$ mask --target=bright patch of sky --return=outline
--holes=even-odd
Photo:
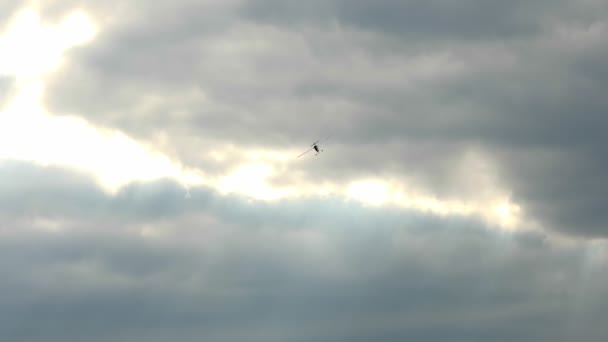
[[[395,206],[419,210],[441,215],[476,215],[503,227],[512,228],[521,223],[521,208],[490,180],[483,181],[483,188],[493,189],[489,194],[483,194],[477,199],[441,199],[420,189],[411,189],[397,180],[367,179],[346,180],[343,184],[331,184],[299,183],[280,188],[270,184],[267,179],[282,171],[299,151],[246,151],[242,161],[226,174],[207,178],[201,170],[187,170],[170,158],[135,141],[119,131],[98,129],[81,118],[51,115],[40,103],[45,90],[45,77],[56,71],[61,64],[63,55],[71,48],[85,44],[94,39],[99,29],[85,11],[73,11],[57,23],[52,24],[44,23],[34,9],[25,9],[13,17],[0,36],[0,75],[16,80],[9,98],[0,111],[0,159],[25,160],[45,165],[60,165],[91,173],[107,191],[113,192],[131,181],[173,178],[185,185],[206,184],[224,193],[235,193],[261,200],[275,200],[292,196],[336,195],[375,206]],[[219,159],[223,159],[223,153],[211,151]],[[477,175],[483,180],[487,169]],[[474,160],[470,167],[477,167]]]
[[[34,9],[26,9],[15,15],[0,37],[0,74],[17,80],[12,95],[0,112],[0,158],[25,160],[47,165],[53,164],[75,168],[93,174],[105,189],[113,191],[133,180],[149,180],[168,177],[191,183],[200,181],[200,176],[186,171],[167,157],[149,150],[120,132],[97,129],[81,118],[50,115],[40,103],[45,89],[45,77],[60,66],[63,54],[72,47],[85,44],[96,36],[97,29],[87,14],[81,11],[72,12],[55,25],[44,24]]]

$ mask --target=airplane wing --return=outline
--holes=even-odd
[[[315,148],[313,147],[309,149],[297,157],[298,158],[313,150]]]
[[[329,139],[332,135],[329,135],[323,139],[319,141],[317,141],[317,143],[321,143],[324,142]]]

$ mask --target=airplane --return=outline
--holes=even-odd
[[[319,153],[323,151],[323,150],[318,147],[318,144],[327,140],[330,136],[327,136],[327,137],[321,140],[317,140],[317,141],[310,145],[312,147],[306,151],[298,156],[297,158],[299,158],[304,155],[313,150],[316,152],[314,156],[318,156]]]

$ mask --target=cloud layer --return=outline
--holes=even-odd
[[[607,166],[601,156],[606,140],[602,129],[607,105],[604,95],[607,82],[604,64],[608,27],[604,18],[608,8],[602,1],[521,1],[506,3],[499,1],[461,1],[454,4],[440,1],[314,1],[308,2],[259,0],[216,3],[181,1],[145,7],[137,1],[120,2],[103,10],[92,5],[102,23],[100,35],[91,44],[70,53],[69,60],[50,85],[46,103],[53,112],[77,114],[99,124],[120,129],[167,152],[186,164],[215,172],[226,172],[232,165],[230,157],[219,163],[205,152],[233,146],[237,149],[261,148],[289,152],[331,132],[332,157],[312,165],[289,162],[284,177],[318,178],[336,182],[368,176],[397,177],[404,183],[421,184],[428,192],[449,197],[465,197],[476,191],[466,176],[453,171],[469,150],[480,150],[491,165],[496,165],[498,182],[525,208],[529,216],[548,228],[574,234],[604,236],[606,220],[598,195],[608,192],[602,175]],[[463,170],[474,178],[474,170]]]
[[[10,341],[384,341],[407,340],[442,341],[605,341],[608,249],[605,240],[608,217],[603,208],[608,160],[604,157],[608,38],[607,4],[601,0],[465,1],[316,1],[239,0],[123,1],[40,0],[27,2],[42,16],[45,33],[21,45],[50,49],[57,60],[30,59],[41,64],[37,72],[0,66],[0,101],[7,142],[19,142],[19,148],[4,147],[0,163],[0,306],[7,314],[0,317],[0,339]],[[62,37],[54,27],[76,8],[93,21],[95,38],[57,47],[41,37]],[[294,158],[313,141],[332,134],[319,157]],[[106,173],[127,184],[108,193],[99,178]],[[242,191],[255,197],[285,189],[286,196],[274,201],[259,201],[242,196]],[[0,2],[0,18],[9,18],[20,10],[11,2]],[[387,189],[401,191],[402,201],[390,201]],[[40,88],[45,96],[41,109],[35,101]],[[500,223],[511,218],[510,231]]]
[[[191,198],[185,198],[183,188],[169,181],[132,185],[113,197],[105,194],[84,176],[63,170],[6,162],[0,166],[2,218],[0,270],[6,276],[0,301],[9,314],[0,322],[0,336],[11,341],[58,341],[82,339],[93,341],[160,341],[168,339],[190,340],[321,341],[420,339],[433,341],[504,340],[565,341],[575,337],[597,342],[605,338],[602,319],[608,307],[595,299],[606,295],[605,267],[608,255],[604,244],[588,243],[562,244],[539,233],[501,233],[473,219],[444,219],[400,210],[370,209],[338,200],[268,204],[224,197],[204,188],[191,189]]]

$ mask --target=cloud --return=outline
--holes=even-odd
[[[0,76],[0,105],[3,105],[6,100],[14,82],[15,81],[11,78],[3,76]]]
[[[533,2],[517,1],[508,4],[498,1],[461,1],[455,4],[443,1],[405,1],[384,0],[372,3],[361,1],[315,1],[304,4],[293,1],[260,0],[262,1],[247,1],[243,11],[250,19],[266,21],[283,26],[312,23],[316,24],[336,22],[341,25],[393,35],[409,40],[430,39],[452,39],[463,40],[492,39],[525,36],[542,29],[542,23],[537,18],[553,13],[563,8],[564,2],[537,1]]]
[[[473,181],[476,170],[465,167],[459,172],[452,171],[467,161],[465,155],[476,150],[496,169],[494,183],[524,207],[527,215],[547,228],[577,235],[604,236],[607,219],[597,208],[601,206],[589,188],[606,192],[600,171],[606,168],[600,157],[605,144],[604,125],[606,75],[602,62],[606,54],[606,6],[600,1],[571,2],[553,1],[518,1],[514,3],[465,1],[454,4],[440,1],[320,2],[285,2],[267,1],[237,1],[223,4],[184,2],[146,6],[130,1],[115,21],[106,21],[95,41],[70,53],[68,61],[49,85],[46,103],[52,112],[78,114],[97,124],[118,129],[159,148],[187,165],[225,175],[243,159],[238,151],[258,148],[292,152],[329,133],[335,133],[330,144],[333,156],[312,164],[287,161],[280,165],[290,170],[276,180],[285,184],[297,179],[321,179],[335,184],[371,176],[398,178],[404,184],[421,186],[426,192],[452,198],[474,197],[481,185]],[[232,149],[220,163],[207,153]],[[555,169],[571,171],[567,176]]]
[[[0,3],[0,16],[1,20],[2,18],[3,26],[10,17],[10,16],[14,14],[15,10],[19,8],[19,4],[11,1],[3,1],[1,2]]]
[[[10,314],[0,321],[0,337],[15,341],[83,339],[94,341],[159,341],[168,339],[221,341],[247,338],[254,341],[300,341],[393,340],[397,338],[416,338],[433,341],[483,339],[500,340],[567,340],[574,337],[592,341],[604,340],[602,317],[608,308],[598,299],[606,295],[605,261],[607,256],[605,243],[588,242],[562,243],[544,234],[527,232],[501,233],[473,219],[424,215],[411,211],[371,208],[338,200],[317,200],[272,204],[224,197],[206,188],[193,189],[192,197],[186,200],[177,184],[165,181],[135,184],[114,196],[95,188],[93,181],[67,170],[4,162],[0,168],[0,214],[5,224],[0,234],[0,268],[5,277],[0,303]],[[45,229],[52,220],[56,229]]]
[[[0,321],[0,339],[14,341],[201,341],[390,341],[411,339],[429,341],[543,341],[606,341],[605,329],[608,247],[604,241],[607,218],[603,211],[604,136],[606,28],[605,1],[459,1],[378,1],[373,4],[359,1],[157,1],[44,1],[31,2],[46,22],[60,23],[76,7],[86,13],[98,32],[93,40],[60,53],[56,69],[39,79],[51,123],[84,123],[65,137],[58,133],[34,137],[68,156],[75,151],[80,158],[31,158],[31,162],[0,160],[0,271],[3,275],[0,305],[7,313]],[[116,129],[173,158],[168,164],[195,168],[204,173],[204,185],[187,184],[175,172],[153,182],[132,170],[145,163],[127,153],[121,168],[103,158],[109,140],[99,140],[99,154],[84,147],[96,130],[79,117],[100,128]],[[285,189],[289,195],[275,201],[256,201],[223,188],[251,188],[253,195]],[[331,133],[322,156],[296,159],[301,148]],[[108,193],[96,177],[103,168],[128,183]],[[28,113],[38,105],[26,95],[9,115]],[[125,138],[112,147],[117,153],[142,147]],[[0,81],[0,88],[13,89],[13,80]],[[94,172],[84,166],[85,154],[93,162]],[[389,199],[401,194],[405,207]],[[505,231],[500,219],[515,222]],[[510,216],[521,209],[525,220]],[[536,222],[545,230],[528,229]]]

